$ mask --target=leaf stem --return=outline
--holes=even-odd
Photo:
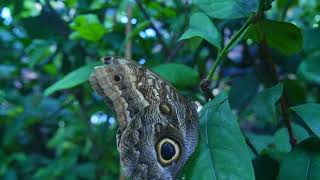
[[[253,13],[247,20],[246,22],[240,29],[230,40],[226,46],[219,52],[217,58],[206,79],[208,81],[210,81],[219,64],[221,64],[228,52],[234,44],[234,43],[240,39],[243,34],[253,22],[254,17],[255,17]]]

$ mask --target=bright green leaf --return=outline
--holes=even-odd
[[[320,84],[320,57],[319,55],[317,56],[312,56],[304,60],[300,65],[297,71],[299,77],[308,82],[313,83]]]
[[[290,109],[296,112],[308,126],[319,138],[320,136],[320,104],[312,103],[307,103],[309,104],[305,104],[293,107]]]
[[[208,18],[205,14],[197,12],[197,13],[192,14],[190,19],[189,26],[188,30],[181,36],[179,40],[190,39],[188,38],[196,37],[200,37],[206,40],[212,44],[213,45],[220,49],[221,47],[221,36],[218,30],[214,24],[212,22],[209,17]]]
[[[200,130],[201,136],[199,144],[200,148],[199,156],[195,161],[193,165],[191,179],[226,179],[249,180],[254,180],[254,174],[248,150],[244,139],[241,132],[236,118],[232,112],[229,106],[228,100],[225,94],[222,93],[204,106],[200,113]]]
[[[278,179],[281,180],[319,180],[320,178],[320,140],[316,138],[311,138],[304,141],[300,144],[290,153],[284,159],[281,163],[280,167],[280,171]]]
[[[194,0],[193,3],[194,4],[198,7],[204,12],[211,17],[221,19],[233,19],[247,17],[252,13],[256,11],[258,7],[258,0]]]
[[[174,86],[179,89],[186,89],[192,87],[194,87],[198,85],[200,80],[198,72],[187,66],[182,64],[172,63],[168,63],[170,64],[164,64],[157,66],[151,69],[168,81]]]
[[[267,122],[271,122],[275,123],[276,121],[276,117],[275,104],[280,98],[282,95],[283,87],[282,83],[277,85],[271,88],[266,89],[259,93],[257,95],[249,106],[249,109],[253,111],[257,117],[258,120],[261,120]]]
[[[246,38],[250,38],[259,43],[266,41],[266,42],[269,47],[277,49],[277,50],[286,55],[291,55],[300,51],[302,48],[303,41],[302,34],[299,28],[293,24],[285,22],[279,22],[268,20],[262,20],[257,23],[251,26],[250,27],[245,36]]]
[[[56,91],[73,87],[82,83],[88,80],[91,73],[94,69],[94,67],[102,63],[98,62],[100,63],[95,62],[97,63],[92,63],[84,66],[76,70],[75,70],[68,74],[63,78],[52,85],[46,89],[44,93],[46,97],[47,96],[48,96]]]
[[[77,16],[71,24],[71,28],[75,30],[79,35],[81,37],[87,40],[92,41],[98,41],[106,32],[105,28],[104,27],[100,22],[97,16],[92,14],[86,14],[88,15],[83,15]]]

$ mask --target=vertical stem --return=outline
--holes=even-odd
[[[127,10],[127,15],[128,21],[126,25],[126,36],[129,36],[132,31],[132,26],[131,22],[132,16],[132,7],[129,3]],[[125,52],[125,56],[127,59],[131,59],[132,57],[132,41],[131,39],[127,41]]]

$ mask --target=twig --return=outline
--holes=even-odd
[[[174,58],[182,47],[183,47],[185,43],[184,42],[180,42],[178,43],[177,43],[176,47],[171,51],[168,57],[167,62],[169,62],[174,59]]]
[[[254,17],[254,14],[250,16],[249,17],[246,22],[240,29],[230,40],[226,46],[219,52],[217,58],[206,79],[209,81],[211,81],[212,78],[214,73],[216,70],[219,64],[223,63],[222,62],[225,58],[232,45],[238,40],[247,29],[254,21],[253,20],[255,16]]]
[[[164,39],[161,33],[160,32],[160,31],[156,26],[152,20],[152,19],[145,9],[141,1],[139,0],[135,0],[136,3],[143,14],[145,18],[151,22],[150,25],[152,29],[156,32],[156,35],[165,52],[166,55],[169,55],[169,51],[167,47]]]
[[[293,147],[296,145],[297,141],[293,133],[291,121],[289,115],[287,104],[286,95],[284,92],[280,99],[280,108],[283,120],[286,126],[288,133],[290,141],[291,146]],[[263,39],[260,45],[261,58],[265,60],[269,65],[270,66],[269,69],[271,76],[272,80],[274,84],[279,82],[279,78],[278,74],[276,70],[276,66],[272,59],[269,55],[268,51],[268,47],[265,39]]]
[[[283,10],[279,19],[280,21],[284,21],[287,14],[287,12],[289,8],[292,3],[292,0],[287,0],[287,1]]]
[[[132,16],[132,9],[131,5],[128,5],[127,11],[127,15],[128,21],[126,25],[126,36],[130,36],[129,35],[132,31],[132,26],[131,22]],[[127,42],[125,52],[125,56],[127,59],[131,59],[132,57],[132,41],[130,38]]]

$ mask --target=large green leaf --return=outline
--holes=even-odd
[[[191,179],[215,179],[222,180],[220,179],[254,180],[254,174],[248,150],[244,139],[241,132],[236,118],[230,109],[227,96],[222,93],[204,106],[200,113],[200,125],[201,141],[199,142],[200,150],[199,157],[194,162],[192,170],[192,175]]]
[[[280,167],[279,180],[319,180],[320,178],[320,140],[316,138],[311,138],[304,141],[300,144],[290,153],[288,155],[281,163]]]
[[[93,41],[97,41],[106,33],[106,29],[104,27],[100,22],[97,16],[92,14],[86,14],[88,15],[83,15],[77,16],[71,24],[71,28],[75,30],[78,34],[81,37],[87,40]]]
[[[297,72],[298,72],[299,77],[308,82],[313,83],[320,84],[320,55],[316,56],[311,56],[304,60],[300,65]]]
[[[247,17],[252,13],[256,11],[258,7],[258,0],[194,0],[193,3],[209,16],[214,18],[225,19],[234,19],[238,18]]]
[[[206,40],[212,44],[213,45],[220,49],[221,47],[221,36],[218,30],[215,25],[211,22],[210,18],[205,15],[205,14],[197,12],[192,14],[190,19],[189,26],[188,30],[181,36],[179,40],[190,39],[188,38],[196,37],[200,37]]]
[[[163,64],[152,68],[153,71],[157,73],[172,84],[174,86],[179,89],[186,89],[192,87],[194,87],[198,85],[200,80],[198,72],[187,66],[182,64],[173,63],[169,63],[167,64]]]
[[[308,126],[319,138],[320,136],[320,104],[312,103],[307,103],[309,104],[305,104],[293,107],[291,109],[297,113]]]
[[[84,66],[80,68],[75,70],[68,74],[63,78],[52,85],[46,89],[44,93],[46,97],[47,96],[48,96],[56,91],[73,87],[82,83],[88,80],[91,73],[94,69],[94,67],[102,63],[98,62],[100,63],[95,62],[97,63],[92,63]]]
[[[256,95],[251,103],[248,108],[254,112],[258,120],[262,120],[266,122],[271,122],[275,123],[276,121],[276,117],[275,104],[280,98],[282,95],[283,87],[282,83],[277,85],[271,88],[266,89]]]
[[[245,37],[253,39],[256,42],[260,42],[266,41],[266,42],[269,47],[277,49],[277,50],[286,55],[291,55],[300,51],[302,48],[303,41],[302,34],[299,28],[293,24],[285,22],[279,22],[268,20],[262,20],[257,23],[253,25],[251,25],[249,29],[246,33]]]

